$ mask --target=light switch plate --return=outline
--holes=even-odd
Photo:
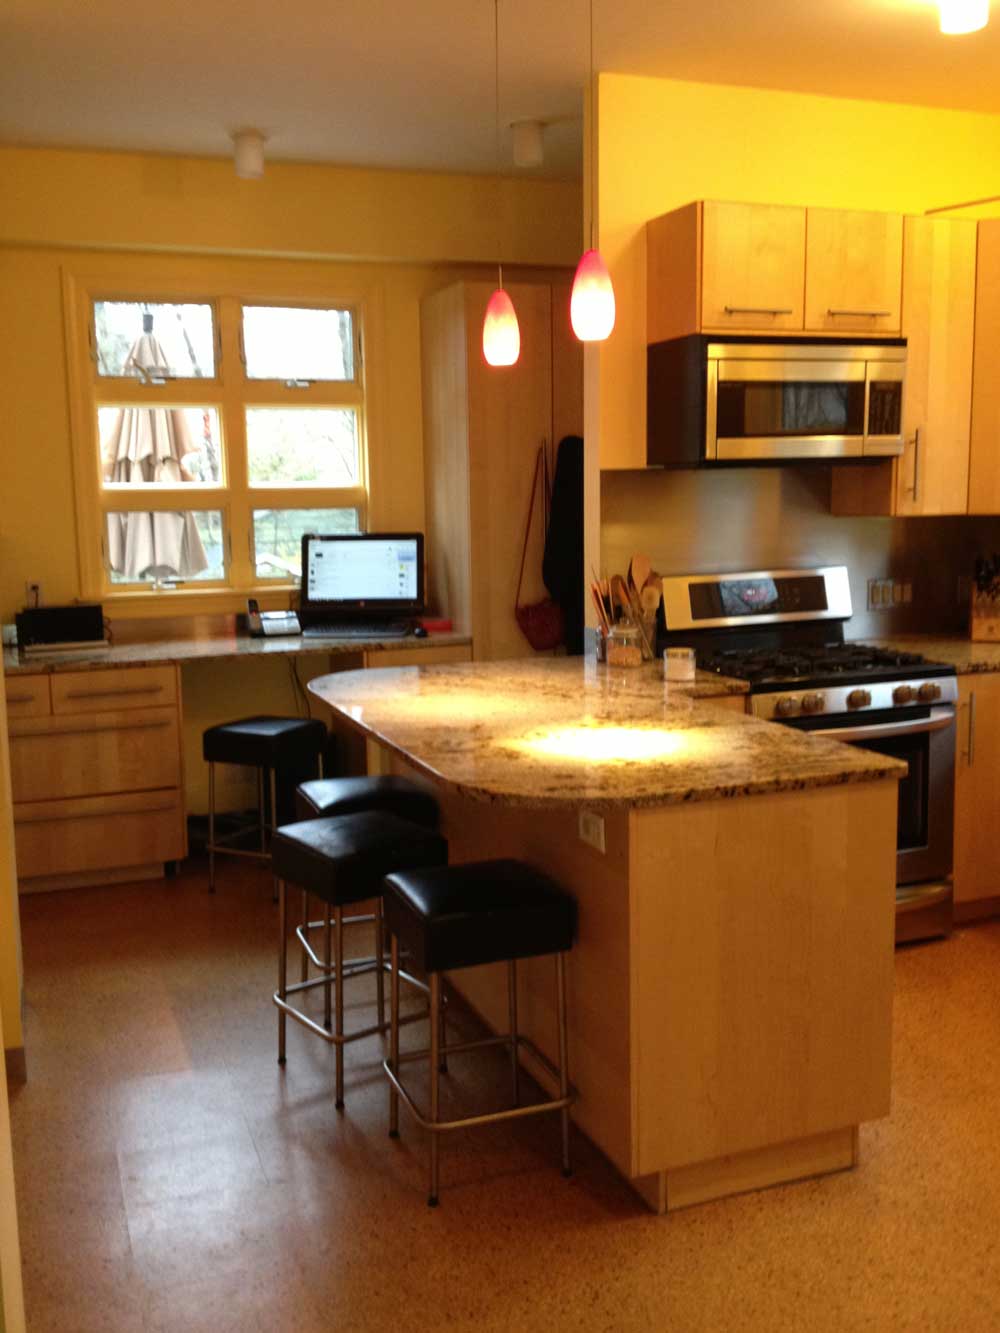
[[[605,841],[605,821],[603,817],[592,812],[584,810],[579,810],[579,836],[582,841],[602,854],[606,852]]]

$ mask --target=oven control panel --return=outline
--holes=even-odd
[[[817,689],[812,688],[751,694],[750,702],[752,715],[761,719],[778,721],[841,714],[857,715],[875,710],[892,710],[903,712],[908,708],[957,702],[958,694],[957,678],[952,675],[929,681],[875,682]]]

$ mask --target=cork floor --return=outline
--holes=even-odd
[[[275,1064],[275,1014],[270,1004],[275,914],[265,876],[229,861],[213,899],[197,867],[174,881],[40,896],[22,901],[30,1081],[11,1095],[25,1281],[31,1333],[359,1330],[595,1330],[832,1330],[1000,1330],[1000,922],[961,930],[949,941],[909,948],[897,954],[894,1108],[890,1119],[861,1129],[861,1167],[853,1172],[710,1204],[665,1218],[653,1217],[597,1153],[577,1137],[573,1180],[560,1178],[555,1117],[448,1138],[443,1151],[441,1208],[425,1208],[423,1137],[404,1117],[398,1145],[386,1137],[386,1099],[375,1040],[349,1048],[345,1115],[332,1108],[332,1050],[293,1026],[285,1074]],[[476,1080],[455,1057],[448,1082],[461,1105],[504,1080],[500,1058]]]

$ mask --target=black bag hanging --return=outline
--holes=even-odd
[[[578,655],[584,652],[584,542],[583,439],[578,436],[566,436],[559,442],[542,570],[545,584],[553,598],[562,607],[567,655]]]

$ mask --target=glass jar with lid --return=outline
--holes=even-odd
[[[607,662],[609,666],[630,667],[638,667],[642,665],[643,657],[639,627],[626,621],[621,621],[612,626],[607,637]]]

